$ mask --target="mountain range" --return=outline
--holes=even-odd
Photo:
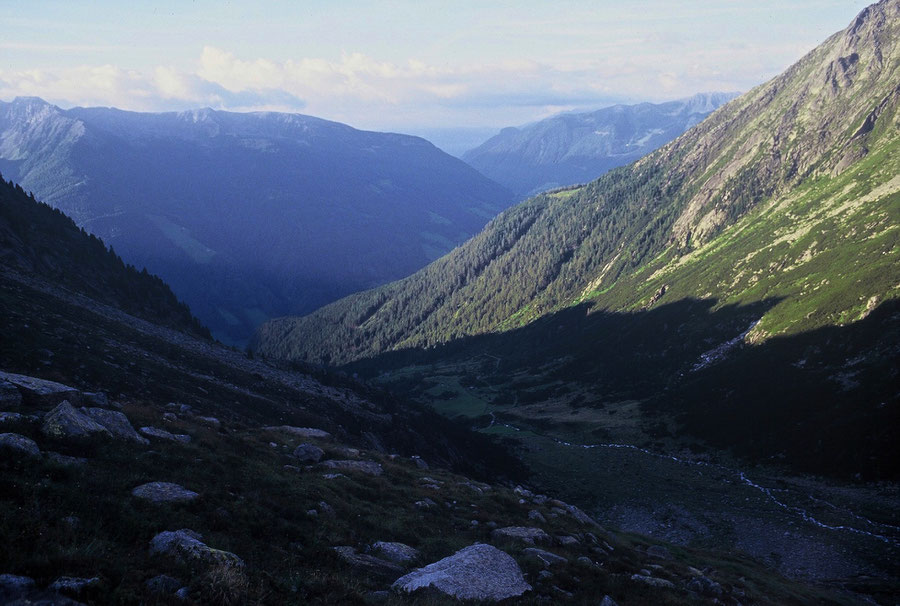
[[[492,179],[514,192],[519,199],[550,189],[592,181],[610,169],[630,163],[667,143],[735,97],[736,93],[703,93],[684,99],[660,104],[644,103],[633,105],[620,104],[587,113],[565,113],[518,128],[508,127],[479,146],[464,153],[462,159]]]
[[[403,135],[360,131],[348,126],[302,115],[270,113],[238,114],[206,109],[179,113],[146,114],[103,108],[61,109],[36,98],[22,98],[0,105],[0,171],[45,202],[69,214],[79,226],[104,239],[128,263],[161,275],[222,342],[241,345],[265,318],[293,313],[305,313],[341,296],[408,275],[469,238],[512,201],[512,195],[459,160],[444,153],[422,139]]]
[[[897,422],[898,345],[895,306],[900,293],[900,249],[897,245],[900,179],[898,2],[886,1],[874,5],[779,76],[741,96],[660,150],[586,185],[542,194],[502,213],[472,240],[409,278],[340,300],[306,317],[273,320],[259,328],[255,351],[269,357],[365,367],[373,374],[415,364],[497,358],[478,373],[497,368],[492,388],[503,385],[507,403],[524,385],[516,382],[516,363],[528,364],[530,387],[564,384],[555,396],[600,408],[613,401],[638,400],[648,423],[663,409],[687,433],[758,458],[779,457],[820,473],[896,476],[897,447],[886,429]],[[552,400],[554,391],[535,389],[534,398]]]

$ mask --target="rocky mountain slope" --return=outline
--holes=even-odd
[[[609,170],[632,162],[672,140],[736,96],[731,93],[702,93],[689,98],[660,104],[616,105],[591,112],[562,114],[519,128],[509,127],[479,146],[463,154],[462,159],[484,174],[514,192],[519,199],[550,189],[592,181]]]
[[[112,245],[126,262],[161,275],[221,341],[242,345],[260,322],[272,316],[308,312],[341,296],[408,275],[470,237],[512,201],[510,194],[466,165],[417,137],[360,131],[341,124],[301,115],[272,113],[238,114],[206,109],[179,113],[145,114],[102,108],[75,108],[66,111],[35,98],[0,103],[0,170],[39,198],[71,216],[78,225]]]
[[[0,539],[0,603],[9,604],[48,603],[66,605],[124,603],[167,604],[442,604],[467,599],[533,604],[562,601],[575,604],[796,603],[855,603],[854,595],[790,581],[746,557],[676,546],[604,528],[578,507],[511,483],[521,473],[520,464],[484,437],[413,404],[343,377],[262,363],[196,334],[190,315],[166,327],[148,320],[170,317],[171,296],[148,297],[133,315],[119,307],[118,295],[162,283],[118,264],[99,240],[81,232],[56,211],[29,198],[20,188],[6,185],[1,198],[4,264],[0,270]],[[53,269],[67,268],[67,257],[77,258],[86,283]],[[14,226],[17,216],[29,218],[25,235]]]
[[[492,367],[503,373],[494,383],[514,386],[515,362],[529,364],[534,390],[564,381],[586,407],[635,398],[651,418],[661,410],[676,416],[682,430],[753,456],[784,458],[820,472],[896,476],[896,448],[882,428],[896,422],[898,257],[897,230],[900,220],[900,136],[897,107],[900,96],[900,1],[886,0],[872,6],[781,75],[743,95],[665,147],[586,186],[541,195],[505,212],[465,245],[407,279],[341,300],[304,318],[286,318],[266,323],[257,334],[256,351],[266,356],[341,364],[393,352],[369,363],[370,372],[453,354],[459,362],[486,355],[504,359]]]

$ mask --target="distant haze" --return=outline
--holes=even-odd
[[[5,1],[0,19],[4,34],[0,46],[0,100],[37,95],[60,106],[109,106],[138,111],[183,110],[202,107],[235,111],[264,110],[300,112],[366,129],[431,135],[439,146],[454,154],[476,145],[475,130],[452,131],[447,129],[494,129],[533,122],[564,111],[588,111],[618,103],[669,101],[703,91],[745,91],[773,76],[843,26],[867,4],[868,0],[764,0],[748,2],[564,0],[552,3],[525,0],[513,3],[453,2],[395,0],[390,2],[214,2],[210,0],[127,3],[104,0],[88,3]]]

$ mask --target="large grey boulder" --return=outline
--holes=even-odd
[[[40,449],[34,441],[22,435],[14,433],[4,433],[0,435],[0,451],[4,451],[19,456],[41,457]]]
[[[282,425],[283,426],[272,426],[264,427],[263,429],[271,431],[278,431],[291,434],[299,437],[324,439],[332,437],[329,432],[319,429],[313,428]]]
[[[546,532],[539,528],[533,527],[507,527],[494,530],[491,535],[493,540],[510,540],[517,541],[531,545],[538,544],[550,544],[554,541]]]
[[[68,401],[64,401],[45,416],[40,430],[46,435],[60,439],[86,439],[98,436],[111,437],[111,433],[105,427],[73,407]]]
[[[353,546],[337,546],[332,548],[342,560],[358,571],[389,579],[395,579],[406,570],[397,563],[366,554],[359,554]]]
[[[419,558],[419,551],[408,545],[397,542],[388,542],[380,541],[372,544],[372,549],[381,558],[400,564],[408,564]]]
[[[375,476],[380,476],[383,472],[383,468],[379,463],[368,461],[342,460],[329,460],[320,464],[326,467],[343,471],[351,471],[360,472]]]
[[[77,404],[81,402],[82,395],[80,391],[72,387],[59,383],[34,377],[4,372],[0,372],[0,379],[16,386],[20,392],[25,403],[34,406],[50,406],[58,404],[65,400]]]
[[[176,502],[187,502],[192,501],[198,498],[199,494],[174,483],[164,482],[151,482],[138,486],[132,490],[132,496],[157,503]]]
[[[20,407],[22,403],[22,398],[21,393],[15,385],[8,381],[0,379],[0,408],[7,409],[14,409]]]
[[[318,463],[322,459],[324,452],[322,449],[312,444],[304,443],[298,446],[293,452],[293,456],[304,462]]]
[[[132,441],[142,444],[149,444],[149,440],[139,435],[131,424],[126,415],[122,412],[94,407],[96,408],[81,408],[82,412],[108,430],[114,438],[123,440]]]
[[[149,426],[147,427],[140,427],[139,432],[146,436],[171,441],[175,441],[184,443],[188,443],[191,441],[191,437],[186,434],[175,434],[159,428]]]
[[[521,570],[513,558],[504,552],[492,546],[484,544],[475,544],[457,552],[453,555],[418,569],[398,579],[392,586],[397,590],[409,593],[425,588],[432,588],[455,598],[464,600],[497,601],[521,595],[532,588],[526,583]]]
[[[183,562],[210,565],[222,565],[240,568],[244,567],[244,562],[233,553],[212,548],[204,543],[200,534],[188,529],[181,529],[176,531],[165,531],[158,534],[151,540],[150,553],[166,555]]]

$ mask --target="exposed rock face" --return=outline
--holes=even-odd
[[[368,461],[338,460],[329,460],[322,463],[323,466],[344,471],[355,471],[364,473],[375,476],[380,476],[383,472],[383,468],[379,463]]]
[[[568,561],[566,558],[538,548],[525,548],[522,553],[527,557],[535,559],[541,562],[546,566],[550,566],[557,564],[565,563]]]
[[[318,463],[324,455],[324,451],[320,448],[311,444],[305,443],[298,446],[293,452],[293,456],[304,462]]]
[[[102,425],[83,413],[77,410],[67,401],[64,401],[45,416],[41,430],[45,435],[61,439],[86,439],[101,435],[111,437],[111,433]]]
[[[0,451],[6,451],[18,455],[22,455],[36,457],[41,457],[40,449],[34,441],[22,435],[14,433],[4,433],[0,435]]]
[[[20,392],[15,385],[5,380],[0,379],[0,407],[7,409],[18,408],[22,403],[22,397]]]
[[[177,484],[165,482],[151,482],[137,487],[132,490],[132,495],[136,497],[158,503],[169,502],[186,502],[194,500],[198,498],[199,494],[193,491],[188,490]]]
[[[504,552],[492,546],[484,544],[475,544],[457,552],[451,556],[414,571],[398,579],[393,585],[395,589],[410,593],[420,589],[430,587],[455,598],[466,600],[497,601],[521,595],[532,588],[526,583],[521,570],[513,558]]]
[[[537,544],[552,544],[552,539],[546,532],[539,528],[531,527],[506,527],[494,530],[491,535],[493,540],[513,540],[532,545]]]
[[[330,433],[320,429],[289,426],[270,426],[263,428],[272,431],[279,431],[301,437],[312,438],[318,438],[323,439],[332,437]]]
[[[188,529],[181,529],[176,531],[165,531],[158,534],[151,540],[150,553],[167,555],[189,563],[200,563],[210,565],[223,565],[237,567],[244,567],[244,562],[233,553],[208,547],[202,540],[202,535]]]
[[[399,564],[405,564],[415,561],[419,556],[419,551],[408,545],[397,542],[386,542],[380,541],[373,544],[372,547],[376,554],[383,558]]]
[[[342,560],[357,570],[386,578],[393,579],[404,572],[404,568],[396,563],[366,554],[360,554],[356,552],[356,549],[350,546],[335,546],[334,550]]]
[[[12,373],[0,372],[0,379],[16,386],[20,392],[25,403],[34,406],[46,406],[58,404],[65,400],[77,404],[81,402],[82,396],[81,392],[74,388],[60,383]]]
[[[134,429],[130,422],[124,413],[102,408],[82,408],[81,410],[89,417],[107,429],[115,438],[137,442],[143,444],[149,444],[149,440],[140,436]]]
[[[176,441],[184,443],[189,443],[191,440],[191,436],[184,434],[175,434],[159,428],[147,426],[149,427],[140,427],[139,432],[144,435],[155,438],[171,441]]]

